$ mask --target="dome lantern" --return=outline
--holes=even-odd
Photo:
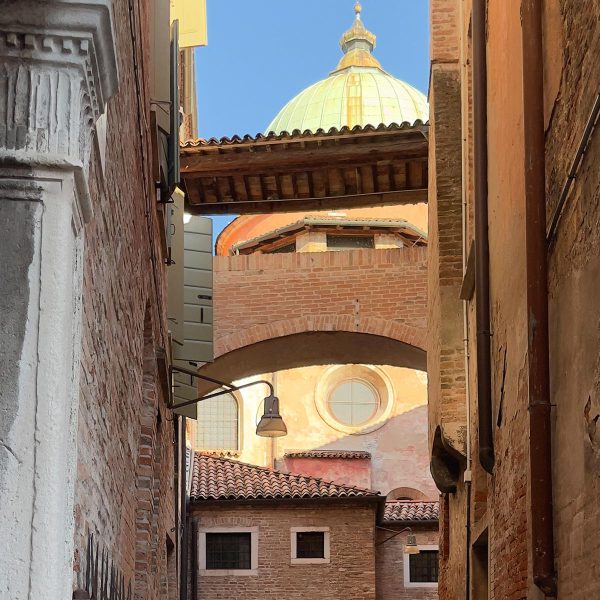
[[[359,1],[357,0],[354,8],[356,16],[352,27],[344,33],[340,41],[340,45],[344,54],[337,67],[335,72],[354,66],[361,67],[366,67],[368,66],[381,69],[381,65],[372,54],[376,43],[376,36],[365,27],[361,19],[362,7]]]

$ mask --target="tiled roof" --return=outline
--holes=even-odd
[[[434,501],[429,502],[419,501],[405,501],[401,500],[399,501],[386,502],[385,507],[383,521],[388,522],[417,522],[438,521],[439,517],[439,503]]]
[[[234,460],[196,453],[193,467],[191,495],[192,501],[224,500],[273,499],[359,498],[381,498],[377,492],[360,488],[332,483],[313,477],[286,473],[243,463]]]
[[[352,134],[393,132],[403,130],[427,131],[429,123],[419,120],[414,122],[392,123],[388,125],[381,124],[377,126],[369,125],[363,126],[357,125],[351,128],[345,126],[341,128],[332,127],[328,130],[318,129],[314,131],[297,129],[290,132],[285,131],[280,133],[271,132],[267,134],[259,133],[254,136],[248,134],[241,136],[237,135],[206,139],[202,138],[187,140],[180,145],[182,151],[200,147],[215,146],[227,146],[261,142],[271,142],[307,138],[315,136],[323,136],[332,137]]]
[[[299,450],[297,451],[289,451],[285,453],[285,458],[323,458],[346,459],[371,459],[371,453],[364,451],[340,450]]]

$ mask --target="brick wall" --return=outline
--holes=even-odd
[[[592,575],[600,561],[600,479],[600,435],[593,425],[593,420],[600,412],[600,372],[599,345],[600,317],[596,301],[600,283],[600,136],[597,126],[566,204],[555,241],[550,247],[549,260],[551,400],[555,406],[554,467],[555,546],[558,575],[558,597],[576,600],[600,597],[600,578]],[[547,80],[547,188],[548,220],[556,205],[600,85],[600,34],[597,21],[598,5],[594,0],[558,0],[546,4],[545,31],[556,33],[547,36],[545,73]]]
[[[492,392],[496,468],[491,478],[478,467],[476,427],[472,429],[473,485],[472,535],[489,531],[489,597],[495,599],[535,597],[538,591],[531,579],[531,549],[528,520],[530,505],[527,394],[527,328],[525,275],[524,186],[520,0],[491,0],[487,3],[488,63],[488,114],[491,301],[492,307]],[[555,550],[559,597],[579,599],[595,597],[600,593],[598,578],[590,577],[600,554],[598,535],[599,511],[597,497],[600,448],[593,423],[600,410],[600,364],[597,351],[600,320],[594,299],[600,286],[600,176],[596,166],[600,144],[596,131],[592,137],[563,214],[556,239],[549,245],[549,283],[551,392],[554,409],[553,449]],[[600,66],[595,58],[600,50],[600,33],[596,24],[597,10],[593,1],[557,0],[544,3],[544,51],[547,201],[547,217],[550,221],[600,84]],[[448,507],[448,552],[443,556],[440,598],[464,598],[464,569],[467,559],[464,541],[465,489],[460,484],[457,493],[443,498]],[[442,26],[449,19],[448,8],[453,3],[463,18],[460,24],[466,71],[463,83],[469,82],[469,38],[471,1],[451,2],[432,2],[432,74],[448,40]],[[466,115],[464,169],[469,221],[468,228],[471,232],[473,216],[470,115]],[[436,119],[455,102],[438,95],[433,85],[432,148],[439,148]],[[441,301],[446,270],[437,275],[430,272],[430,307]],[[430,173],[445,168],[457,155],[448,147],[431,159]],[[430,266],[439,264],[441,255],[433,229],[430,239]],[[444,321],[430,317],[431,339],[436,340]],[[430,360],[430,383],[439,377],[440,366]],[[472,393],[472,425],[476,424],[476,393]],[[469,94],[463,94],[462,109],[471,109]],[[474,332],[474,313],[469,307],[469,329]],[[440,198],[435,192],[430,195],[430,210],[438,210],[431,205]],[[472,391],[476,380],[474,365],[469,376]],[[475,358],[475,336],[471,335],[470,354]]]
[[[375,506],[305,503],[292,506],[269,504],[261,506],[234,506],[194,507],[193,512],[195,526],[210,527],[259,527],[258,557],[258,576],[198,576],[199,595],[204,600],[255,600],[259,599],[298,600],[308,598],[318,598],[324,600],[375,600],[375,554],[373,542],[375,535]],[[331,562],[327,564],[305,565],[290,565],[290,528],[307,526],[330,527]]]
[[[217,356],[243,346],[274,337],[298,332],[294,328],[302,329],[359,331],[395,338],[420,348],[424,347],[426,292],[426,248],[359,250],[344,252],[251,255],[214,258],[215,352]]]
[[[376,540],[378,544],[376,548],[376,564],[377,600],[438,600],[438,590],[434,588],[417,587],[405,588],[404,583],[404,549],[408,533],[402,533],[384,542],[388,538],[394,534],[389,531],[378,530]],[[438,529],[429,529],[425,526],[412,526],[418,545],[438,545]],[[384,523],[385,528],[401,530],[402,526],[391,526]]]
[[[144,3],[132,2],[136,9],[136,43],[132,42],[128,1],[116,0],[113,4],[120,86],[117,93],[108,103],[106,157],[104,173],[98,152],[93,153],[90,179],[95,215],[85,231],[82,342],[75,519],[76,523],[75,581],[84,568],[86,536],[90,531],[143,599],[175,598],[173,576],[168,591],[166,545],[173,526],[173,424],[167,411],[157,370],[156,349],[167,346],[165,308],[165,275],[158,231],[159,225],[148,170],[142,156],[150,157],[149,134],[143,123],[149,122],[149,98],[146,81],[141,81],[141,110],[146,113],[141,123],[138,119],[138,92],[135,85],[133,57],[145,67],[140,72],[148,74],[146,35],[148,26]],[[149,182],[148,191],[143,186],[144,177]]]

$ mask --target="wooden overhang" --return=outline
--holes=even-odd
[[[256,214],[391,205],[413,204],[427,201],[427,186],[428,126],[418,121],[412,124],[382,126],[324,131],[275,134],[192,141],[183,144],[181,150],[181,168],[182,184],[186,193],[186,210],[195,215],[239,214]]]

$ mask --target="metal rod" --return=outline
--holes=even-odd
[[[596,126],[600,113],[600,92],[596,97],[593,107],[585,127],[582,137],[572,164],[568,173],[557,204],[552,216],[550,226],[547,235],[547,243],[551,244],[556,234],[566,201],[573,183],[576,178],[577,172],[586,153],[589,140]]]
[[[401,534],[407,531],[412,531],[411,527],[407,527],[399,531],[396,531],[382,527],[378,526],[376,526],[376,528],[381,530],[388,531],[394,531],[394,534],[375,544],[377,546],[381,545]]]
[[[232,384],[210,377],[192,370],[177,366],[178,365],[172,365],[170,370],[194,377],[199,378],[224,387],[230,388],[234,387]]]
[[[547,597],[555,597],[557,592],[554,564],[552,480],[551,405],[550,399],[547,270],[545,167],[544,91],[543,84],[543,12],[541,0],[522,0],[521,9],[523,60],[523,111],[526,257],[526,287],[528,355],[529,465],[531,537],[532,573],[534,582]]]
[[[476,315],[478,428],[479,459],[482,466],[488,473],[492,473],[495,462],[493,440],[491,398],[491,340],[489,274],[488,190],[487,104],[486,0],[474,0],[473,5],[473,108],[474,130],[474,167],[476,282]]]
[[[226,394],[260,384],[264,384],[268,386],[270,391],[270,395],[275,396],[274,386],[269,381],[263,380],[256,380],[258,381],[251,382],[237,386],[229,384],[227,384],[227,389],[208,394],[192,400],[181,403],[175,404],[172,403],[168,405],[168,409],[181,408],[195,404],[199,402]],[[172,370],[180,372],[216,383],[223,385],[223,383],[216,380],[212,380],[203,375],[197,374],[192,371],[178,367],[172,366]]]

